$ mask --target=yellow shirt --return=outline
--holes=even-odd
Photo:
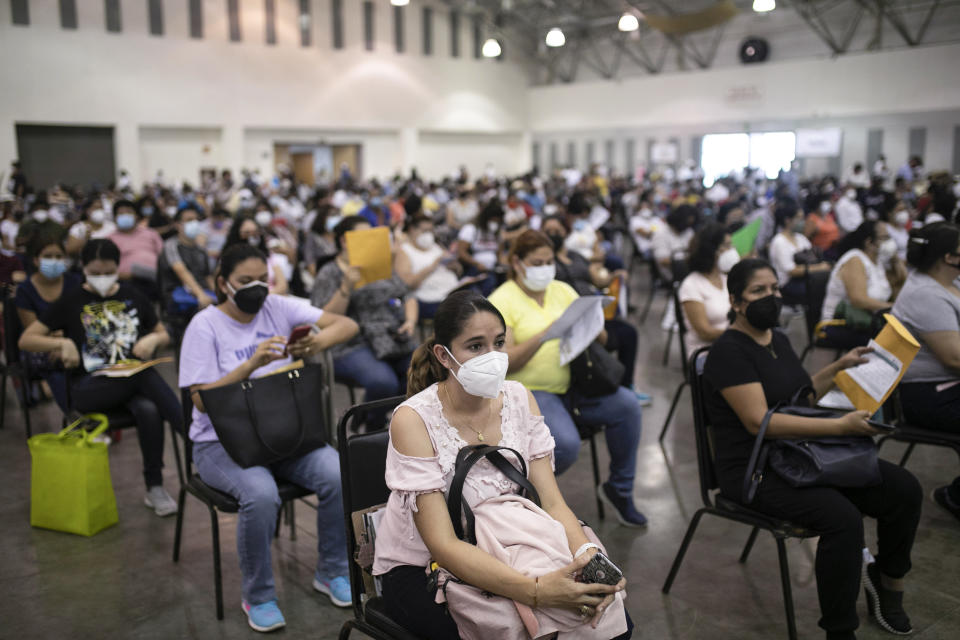
[[[507,326],[511,329],[516,343],[523,343],[552,324],[578,296],[574,289],[565,283],[555,280],[550,283],[545,292],[543,308],[514,282],[510,280],[498,288],[489,296],[489,300],[503,315]],[[508,375],[508,379],[519,381],[530,390],[539,390],[557,394],[566,394],[570,383],[570,370],[568,365],[561,366],[559,358],[559,340],[549,340],[541,346],[523,368]]]

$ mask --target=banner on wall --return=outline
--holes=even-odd
[[[826,129],[798,129],[796,133],[796,158],[836,157],[841,155],[842,130],[838,128],[828,128]]]
[[[672,142],[658,142],[651,145],[651,162],[654,164],[676,164],[679,159],[679,155],[677,145]]]

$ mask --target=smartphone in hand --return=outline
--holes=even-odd
[[[287,340],[287,343],[285,347],[285,352],[288,352],[290,345],[291,345],[306,337],[311,333],[312,327],[309,325],[302,325],[294,328]]]
[[[891,433],[897,430],[896,426],[883,423],[868,419],[867,422],[870,426],[882,432],[887,433]]]
[[[577,580],[579,582],[591,584],[600,584],[615,585],[619,583],[623,577],[622,571],[602,552],[597,552],[591,559],[581,570]]]

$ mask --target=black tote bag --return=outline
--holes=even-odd
[[[243,467],[266,466],[284,459],[299,457],[328,443],[329,437],[324,408],[324,376],[322,366],[312,365],[306,367],[215,388],[200,391],[203,404],[223,447],[235,462]]]

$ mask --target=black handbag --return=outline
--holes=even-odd
[[[221,444],[234,461],[242,467],[266,466],[284,459],[299,457],[328,443],[329,437],[324,408],[324,375],[322,366],[313,365],[285,372],[200,391],[202,401]]]
[[[773,414],[778,413],[813,418],[835,418],[843,415],[833,410],[798,405],[799,398],[812,391],[808,386],[795,394],[790,405],[778,404],[767,411],[759,429],[744,478],[742,501],[744,505],[752,503],[768,466],[792,487],[828,486],[849,488],[875,486],[881,483],[876,444],[870,436],[825,436],[812,439],[778,439],[764,442],[764,437]]]
[[[587,397],[595,397],[609,395],[617,391],[625,371],[624,365],[598,342],[594,340],[588,348],[570,363],[571,383],[571,388],[578,393]]]

